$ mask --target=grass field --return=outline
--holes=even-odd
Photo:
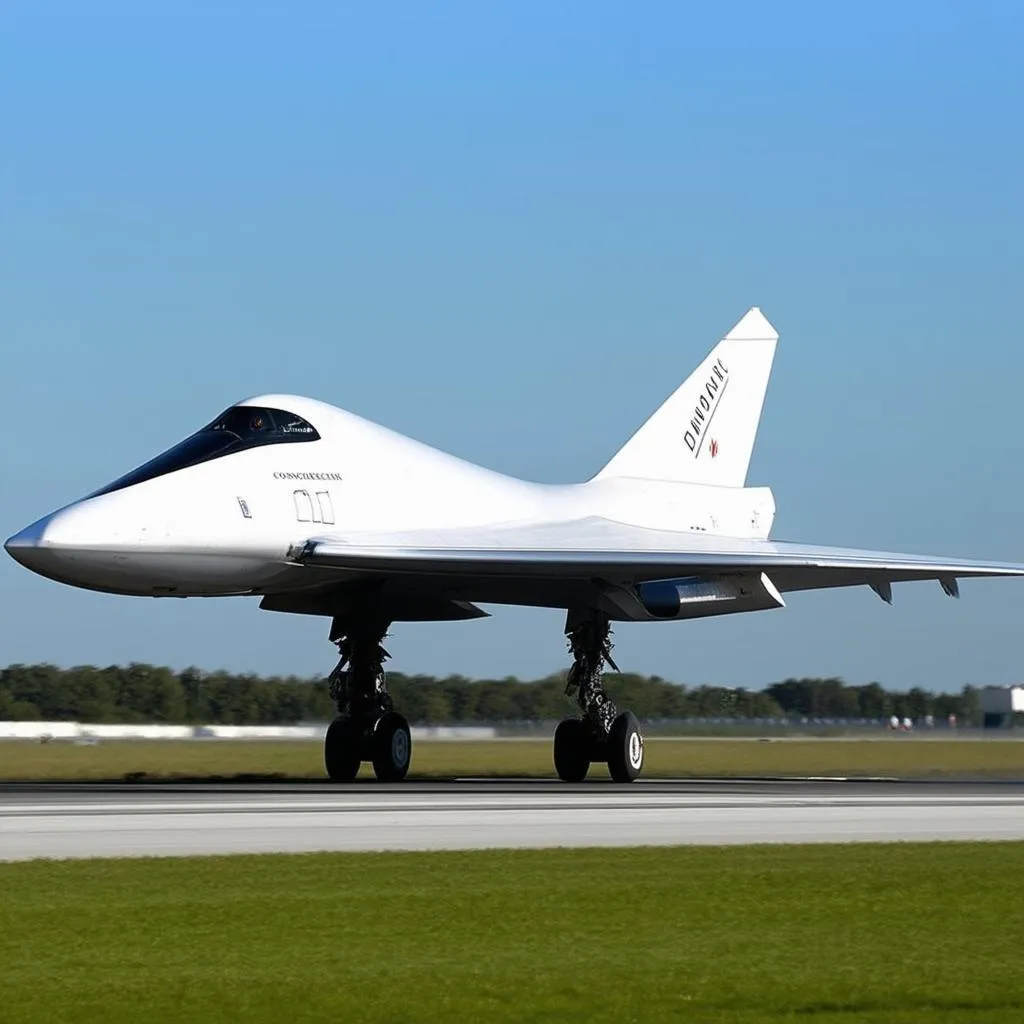
[[[906,738],[886,740],[787,740],[764,742],[745,740],[647,740],[646,777],[841,775],[918,777],[979,777],[1024,779],[1024,742],[998,742],[982,740],[923,741]],[[0,780],[22,780],[227,777],[239,776],[323,778],[321,747],[313,742],[238,742],[111,741],[92,746],[67,743],[0,742]],[[414,745],[412,776],[424,778],[449,778],[457,776],[553,776],[550,740],[423,742]],[[607,769],[596,765],[590,778],[607,778]]]
[[[1024,930],[1024,849],[1018,844],[921,845],[584,850],[51,862],[0,865],[0,1017],[4,1022],[169,1021],[300,1021],[419,1022],[452,1021],[742,1022],[812,1020],[818,1024],[945,1022],[1018,1022],[1024,1018],[1020,940]]]

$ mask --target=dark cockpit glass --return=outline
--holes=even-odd
[[[199,431],[143,465],[96,492],[92,496],[109,493],[179,470],[218,458],[257,447],[273,444],[304,442],[318,440],[320,436],[308,422],[297,415],[276,409],[242,406],[234,406]]]

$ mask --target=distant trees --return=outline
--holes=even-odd
[[[876,682],[852,687],[835,678],[790,679],[768,686],[764,692],[775,700],[787,715],[826,718],[855,718],[882,719],[894,715],[920,720],[930,714],[938,720],[944,720],[953,713],[962,724],[977,723],[980,717],[977,692],[972,686],[965,686],[960,693],[933,693],[917,686],[907,691],[887,691]]]
[[[133,663],[126,666],[58,668],[51,665],[12,665],[0,671],[0,720],[71,720],[100,723],[135,722],[254,724],[282,724],[330,719],[335,712],[324,681],[213,672],[190,668],[178,673],[164,667]],[[733,719],[771,718],[882,719],[894,714],[919,719],[930,713],[942,721],[952,712],[964,725],[975,721],[979,714],[976,690],[968,686],[959,694],[935,694],[916,687],[906,692],[889,692],[875,682],[853,687],[836,678],[786,679],[760,691],[726,687],[677,685],[655,676],[610,673],[604,678],[615,699],[644,719],[726,718]],[[572,712],[562,674],[527,683],[514,678],[471,680],[460,676],[440,677],[392,673],[387,677],[396,704],[411,721],[424,723],[553,720]]]
[[[72,720],[100,723],[148,722],[177,723],[270,724],[332,718],[333,708],[325,687],[294,678],[263,678],[219,672],[205,673],[192,667],[178,674],[167,668],[135,663],[123,667],[115,666],[99,669],[87,665],[63,670],[49,665],[12,665],[0,671],[0,719]]]

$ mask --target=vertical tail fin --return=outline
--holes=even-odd
[[[756,306],[750,310],[716,346],[695,371],[634,434],[595,478],[628,477],[742,487],[745,481],[778,338],[778,334]]]

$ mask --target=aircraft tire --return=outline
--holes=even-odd
[[[409,726],[405,718],[396,712],[388,711],[375,724],[371,741],[372,761],[376,778],[382,782],[398,782],[406,777],[410,765],[412,744]]]
[[[555,731],[553,749],[554,764],[557,775],[562,781],[579,783],[584,780],[590,768],[590,738],[586,727],[580,719],[568,718],[560,722]]]
[[[360,749],[361,737],[352,720],[345,716],[339,716],[330,723],[325,736],[324,745],[324,760],[326,773],[332,782],[351,782],[357,777],[361,762]]]
[[[607,761],[610,775],[614,782],[625,783],[634,781],[641,774],[644,758],[644,745],[639,721],[632,712],[626,711],[617,716],[611,726],[607,743]]]

